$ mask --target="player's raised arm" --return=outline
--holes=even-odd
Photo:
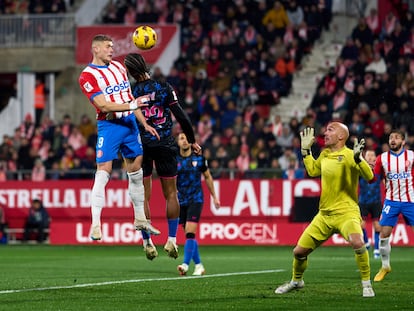
[[[177,120],[186,136],[188,141],[192,146],[193,151],[198,155],[202,154],[201,153],[201,148],[197,142],[196,142],[192,124],[187,113],[184,111],[177,101],[176,103],[171,105],[170,108],[172,113]]]
[[[359,142],[357,138],[355,138],[354,141],[354,145],[353,150],[355,163],[359,166],[361,172],[361,176],[366,180],[369,181],[374,180],[374,174],[370,166],[366,161],[362,155],[362,152],[364,148],[365,144],[365,139],[362,138]]]

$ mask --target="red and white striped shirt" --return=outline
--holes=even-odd
[[[414,156],[414,151],[404,149],[398,154],[391,152],[385,152],[378,156],[376,162],[374,169],[374,175],[379,174],[385,179],[386,199],[394,201],[405,202],[414,202],[414,193],[413,178],[414,170],[413,166]]]
[[[107,101],[113,102],[121,104],[132,101],[134,98],[131,91],[130,84],[125,67],[119,61],[113,61],[107,66],[101,66],[90,64],[83,70],[79,78],[79,84],[83,93],[85,94],[92,104],[94,104],[93,100],[95,96],[102,94],[104,95]],[[98,107],[95,106],[97,113],[97,120],[106,120],[107,114],[100,111]],[[126,116],[132,113],[132,111],[126,111],[124,112],[118,112],[114,113],[116,118],[121,118],[122,116]]]

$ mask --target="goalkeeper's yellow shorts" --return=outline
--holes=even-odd
[[[349,241],[349,235],[356,233],[363,235],[361,225],[362,219],[359,212],[350,212],[339,215],[330,215],[332,216],[323,215],[319,212],[314,218],[301,235],[297,244],[302,247],[308,249],[314,249],[330,238],[334,234],[339,232],[345,240]]]

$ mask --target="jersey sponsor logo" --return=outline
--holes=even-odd
[[[91,92],[93,89],[92,85],[88,82],[87,82],[83,84],[83,88],[88,92]]]
[[[391,180],[402,179],[407,179],[411,177],[411,176],[410,172],[404,172],[400,173],[386,173],[387,179]]]
[[[116,85],[110,85],[105,88],[105,94],[108,95],[115,94],[127,89],[131,86],[130,85],[129,81],[124,81]]]

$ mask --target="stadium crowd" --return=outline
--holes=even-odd
[[[66,13],[68,8],[73,4],[74,0],[0,0],[0,14],[45,14]]]
[[[293,117],[285,124],[279,116],[269,115],[270,107],[278,104],[281,97],[289,95],[295,72],[301,69],[302,59],[310,52],[323,31],[331,29],[332,1],[305,1],[295,0],[281,1],[249,0],[227,1],[177,1],[119,0],[110,2],[102,17],[102,23],[136,24],[151,23],[178,23],[181,27],[181,53],[168,74],[153,67],[153,77],[167,80],[178,92],[182,105],[190,116],[214,178],[239,177],[285,178],[292,179],[306,177],[301,161],[299,131],[306,126],[315,127],[317,148],[322,148],[324,127],[330,120],[339,120],[348,124],[352,136],[365,137],[367,148],[378,152],[387,148],[387,135],[392,128],[401,128],[406,132],[408,145],[414,145],[414,125],[413,119],[414,101],[414,24],[413,13],[407,9],[402,16],[390,13],[381,21],[375,9],[361,19],[345,41],[335,66],[329,69],[318,85],[311,103],[303,118]],[[0,149],[0,181],[20,178],[33,180],[77,178],[91,178],[95,165],[95,123],[85,115],[76,125],[68,114],[60,122],[44,117],[39,127],[35,127],[31,116],[27,115],[12,137],[4,136]],[[17,175],[18,170],[23,170],[24,175]]]

